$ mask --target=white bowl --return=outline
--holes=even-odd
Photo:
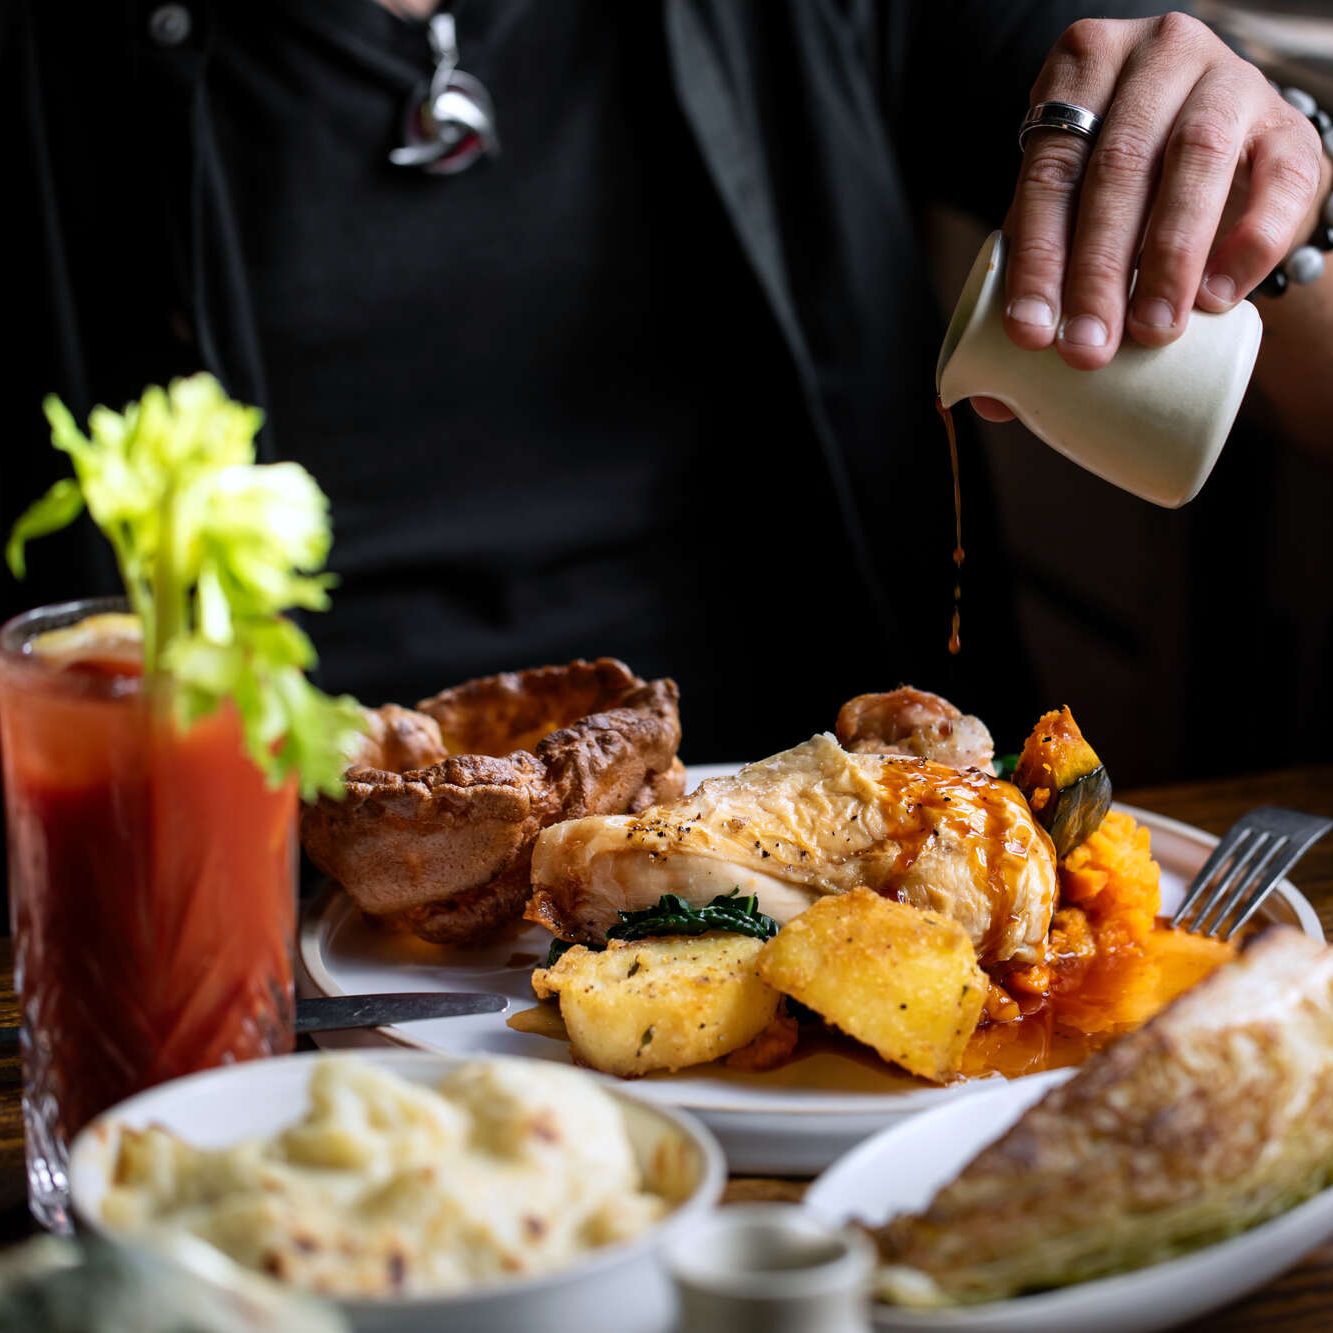
[[[620,1105],[636,1156],[644,1169],[665,1143],[683,1159],[693,1178],[690,1193],[668,1216],[634,1240],[594,1251],[559,1272],[476,1289],[464,1294],[339,1301],[338,1305],[357,1330],[399,1333],[437,1327],[480,1333],[539,1328],[550,1333],[662,1333],[674,1320],[675,1298],[659,1257],[664,1242],[711,1210],[720,1196],[725,1178],[724,1156],[713,1138],[693,1117],[673,1109],[647,1104],[617,1089],[607,1089]],[[130,1098],[92,1121],[76,1138],[71,1151],[69,1175],[72,1206],[81,1226],[114,1238],[118,1233],[101,1223],[102,1204],[121,1129],[160,1125],[199,1147],[219,1147],[276,1131],[297,1120],[306,1108],[311,1066],[324,1055],[308,1053],[223,1067],[175,1080]],[[364,1051],[354,1058],[412,1082],[433,1085],[464,1061],[454,1057],[402,1051]]]

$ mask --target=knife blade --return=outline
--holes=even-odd
[[[313,1032],[384,1026],[427,1020],[503,1011],[509,1002],[505,996],[495,993],[408,992],[328,997],[300,998],[296,1004],[295,1031],[299,1034]],[[18,1046],[19,1032],[18,1027],[0,1027],[0,1051]]]
[[[493,993],[450,993],[410,992],[297,999],[295,1031],[299,1033],[379,1026],[502,1011],[509,1003],[505,996]]]

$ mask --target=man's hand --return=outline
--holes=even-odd
[[[1086,106],[1105,118],[1094,144],[1062,131],[1040,130],[1030,135],[1005,229],[1009,241],[1005,325],[1011,340],[1027,350],[1055,346],[1073,368],[1097,369],[1111,360],[1124,334],[1147,346],[1162,346],[1180,336],[1192,307],[1224,312],[1251,291],[1313,227],[1321,174],[1320,140],[1309,120],[1281,99],[1257,68],[1237,56],[1201,22],[1180,13],[1155,19],[1126,21],[1083,20],[1070,27],[1054,47],[1032,91],[1032,101],[1063,100]],[[1000,404],[977,404],[986,416],[1009,416]]]

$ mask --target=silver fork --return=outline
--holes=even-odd
[[[1259,807],[1247,813],[1228,829],[1191,883],[1170,924],[1203,935],[1228,939],[1249,921],[1276,886],[1311,845],[1333,827],[1333,819],[1277,807]]]

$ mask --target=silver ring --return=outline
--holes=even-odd
[[[1102,117],[1090,109],[1077,104],[1061,101],[1044,101],[1032,106],[1024,117],[1017,136],[1021,152],[1025,147],[1027,137],[1033,132],[1040,129],[1052,129],[1068,132],[1091,141],[1096,138],[1102,124]]]

